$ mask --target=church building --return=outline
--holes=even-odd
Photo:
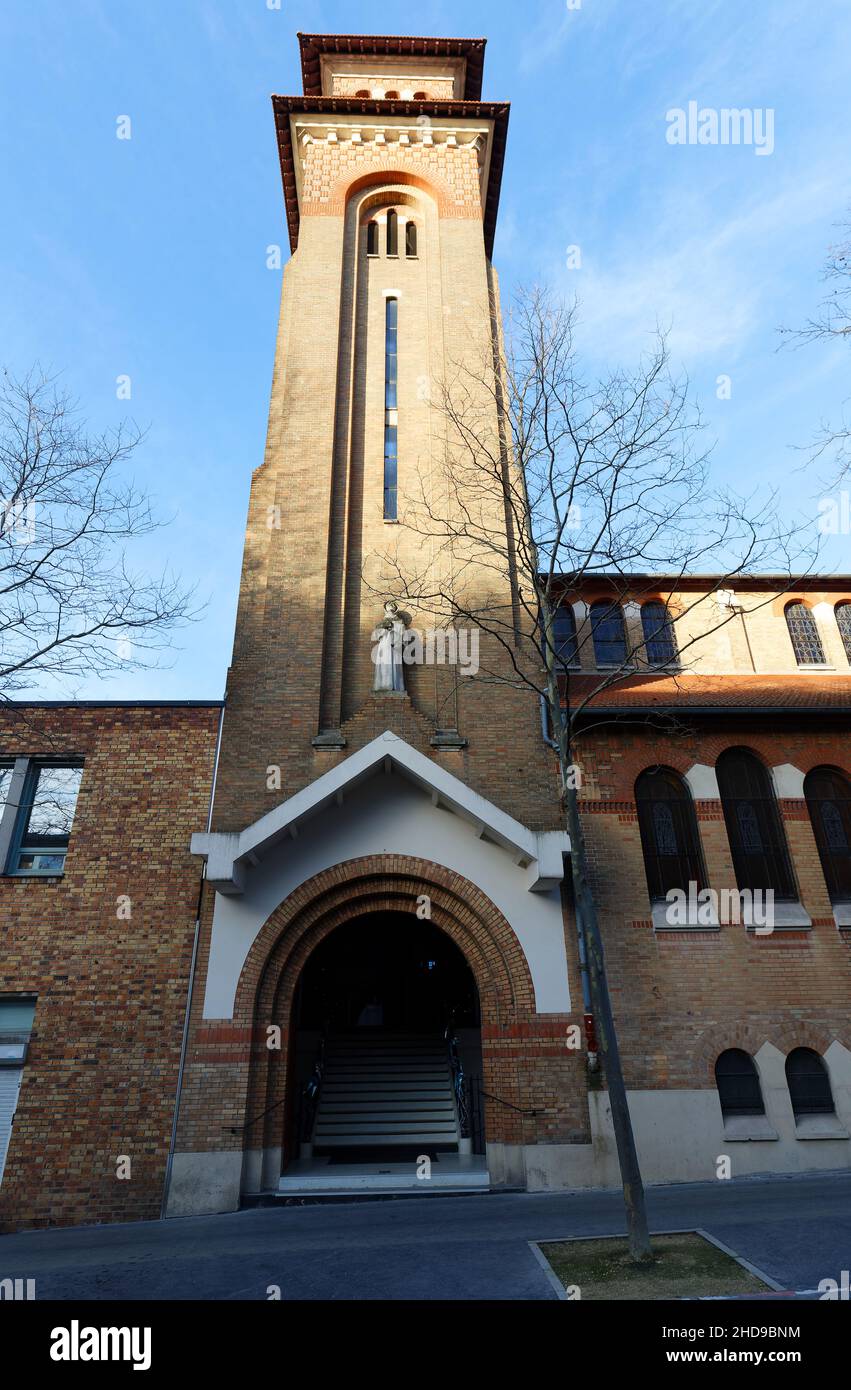
[[[232,663],[223,702],[20,704],[0,709],[0,1225],[4,1228],[209,1213],[307,1195],[598,1188],[619,1183],[607,1093],[582,980],[557,761],[540,708],[524,689],[477,678],[472,646],[447,649],[430,613],[403,599],[413,574],[441,583],[453,561],[438,539],[406,524],[408,499],[439,497],[445,442],[430,391],[453,370],[499,356],[499,292],[492,259],[510,107],[482,99],[485,40],[300,35],[303,93],[272,98],[291,255],[284,273],[265,456],[252,480]],[[851,1162],[851,576],[804,580],[791,594],[776,576],[742,578],[740,619],[709,633],[686,672],[674,649],[651,650],[630,678],[597,698],[580,750],[581,800],[639,1158],[646,1182],[714,1180],[723,1154],[735,1175],[846,1168]],[[649,580],[611,623],[613,586],[604,574],[564,594],[560,623],[571,680],[590,682],[617,642],[641,631]],[[692,885],[734,897],[770,889],[776,902],[771,932],[724,915],[670,912],[671,889]],[[716,599],[711,575],[684,582],[660,574],[649,601],[699,617]],[[480,666],[496,671],[509,660],[486,632],[475,634]],[[478,408],[499,440],[498,393],[483,387]],[[687,730],[667,737],[651,715],[685,713]],[[424,633],[420,660],[399,660],[409,633]],[[505,576],[504,606],[511,614],[517,575]]]

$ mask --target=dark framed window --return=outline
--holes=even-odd
[[[417,257],[418,252],[417,248],[418,244],[416,223],[409,220],[406,224],[406,256],[413,258]]]
[[[804,781],[804,792],[818,850],[830,897],[833,902],[851,901],[851,781],[839,770],[827,767],[812,769]]]
[[[579,665],[576,622],[572,606],[568,603],[562,603],[556,610],[553,617],[553,641],[556,666],[562,670]]]
[[[723,1116],[750,1115],[765,1115],[765,1109],[758,1072],[753,1058],[746,1052],[740,1049],[729,1049],[720,1054],[715,1064],[715,1077]]]
[[[746,750],[730,749],[721,754],[715,766],[738,887],[742,890],[772,890],[778,900],[796,901],[798,897],[784,830],[772,784],[767,770],[757,758]]]
[[[786,1078],[795,1118],[810,1114],[833,1114],[835,1110],[829,1076],[822,1057],[812,1049],[801,1047],[789,1052],[785,1064]]]
[[[617,603],[612,603],[606,600],[600,600],[591,605],[590,616],[595,658],[598,666],[613,666],[620,665],[626,660],[626,633],[622,607]]]
[[[851,603],[843,602],[835,606],[835,615],[838,629],[840,634],[847,659],[851,662]]]
[[[690,790],[679,774],[668,768],[658,767],[642,771],[635,783],[635,798],[649,893],[652,901],[664,901],[670,889],[681,889],[688,893],[690,883],[697,884],[697,892],[704,886],[705,878],[697,822]]]
[[[23,875],[53,875],[62,873],[74,817],[82,772],[82,765],[62,765],[49,763],[31,762],[27,770],[9,859],[8,872]]]
[[[377,256],[379,253],[379,230],[377,222],[373,220],[367,224],[367,254],[371,256]]]
[[[654,665],[670,665],[677,661],[677,653],[674,633],[666,605],[660,601],[653,600],[644,604],[641,609],[641,617],[647,663]]]
[[[817,626],[811,610],[802,602],[796,600],[785,608],[785,617],[797,665],[816,665],[825,663],[824,652]]]
[[[398,218],[396,212],[392,209],[387,212],[386,235],[386,245],[387,255],[395,257],[398,255]]]
[[[385,351],[385,418],[384,441],[384,520],[397,520],[398,442],[398,405],[397,382],[398,358],[398,300],[389,296],[386,301]]]

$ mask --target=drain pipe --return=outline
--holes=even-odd
[[[186,1001],[171,1134],[165,1174],[160,1219],[165,1220],[171,1181],[187,1050],[196,971],[201,921],[201,908],[206,868],[205,863],[201,873]],[[219,719],[207,821],[207,834],[211,832],[215,791],[221,747],[225,707],[223,700]]]

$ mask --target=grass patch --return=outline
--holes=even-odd
[[[636,1265],[631,1262],[625,1237],[562,1242],[540,1242],[539,1246],[555,1273],[566,1289],[579,1288],[582,1300],[659,1300],[691,1297],[766,1292],[766,1285],[721,1250],[695,1233],[652,1236],[653,1261],[645,1265]]]

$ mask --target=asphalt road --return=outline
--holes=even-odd
[[[0,1237],[0,1277],[35,1278],[37,1299],[265,1300],[271,1285],[279,1286],[282,1300],[473,1300],[484,1299],[547,1300],[557,1296],[527,1242],[583,1235],[613,1234],[624,1230],[622,1199],[618,1191],[568,1194],[493,1194],[255,1209],[229,1215],[25,1233]],[[652,1188],[647,1195],[652,1230],[703,1228],[776,1280],[786,1290],[809,1290],[851,1268],[851,1173],[783,1179],[756,1179]]]

